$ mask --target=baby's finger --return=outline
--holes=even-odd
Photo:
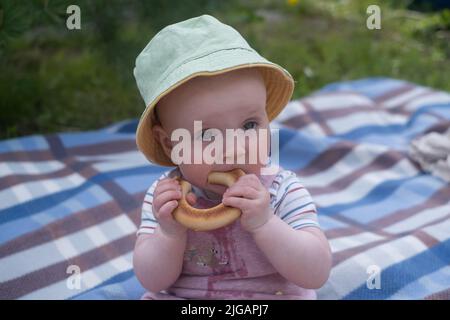
[[[252,187],[246,186],[239,185],[241,186],[233,186],[227,190],[224,194],[224,197],[242,197],[248,199],[255,199],[257,198],[259,194],[258,190],[256,190]]]
[[[153,206],[154,209],[157,213],[163,205],[168,202],[172,200],[179,200],[181,197],[181,191],[173,190],[168,190],[163,193],[160,194],[155,197],[154,196]]]
[[[195,194],[191,192],[190,192],[186,195],[186,199],[187,201],[191,206],[195,205],[195,204],[197,200],[197,198]]]
[[[154,194],[154,196],[158,195],[168,190],[181,190],[181,187],[178,181],[176,180],[167,180],[159,182],[155,189]]]
[[[173,201],[166,202],[159,210],[157,218],[159,222],[167,221],[173,219],[172,214],[173,210],[178,206],[178,202],[175,200],[171,200]]]
[[[243,210],[249,206],[250,200],[244,198],[234,197],[224,197],[222,201],[224,205],[236,208]]]
[[[262,184],[259,178],[254,174],[247,174],[247,175],[240,177],[237,183],[241,184],[240,185],[244,184],[248,186],[250,186],[258,190],[262,185]]]

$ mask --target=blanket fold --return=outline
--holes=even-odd
[[[450,127],[443,133],[432,132],[412,141],[410,147],[409,152],[411,157],[420,164],[423,169],[424,170],[450,183]]]

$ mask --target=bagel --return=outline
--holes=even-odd
[[[182,196],[177,207],[173,213],[174,219],[186,227],[195,231],[209,231],[223,227],[233,222],[241,215],[241,211],[239,209],[227,206],[222,203],[210,208],[204,209],[199,209],[191,206],[186,200],[186,196],[191,189],[191,184],[183,179],[179,179],[182,191]],[[211,172],[208,176],[208,183],[224,185],[228,187],[232,186],[239,178],[246,174],[240,169],[236,169],[226,172]]]

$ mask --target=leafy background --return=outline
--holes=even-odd
[[[294,98],[302,97],[331,82],[374,76],[394,77],[445,90],[450,90],[450,12],[447,0],[423,1],[415,0],[342,0],[338,1],[320,0],[227,0],[146,0],[71,0],[0,0],[0,139],[32,134],[95,129],[120,120],[139,117],[144,107],[132,74],[135,58],[153,36],[166,25],[203,14],[210,14],[237,29],[260,54],[282,65],[289,70],[297,82]],[[366,29],[367,7],[376,3],[381,8],[382,30]],[[66,29],[67,7],[76,3],[81,9],[81,30]]]

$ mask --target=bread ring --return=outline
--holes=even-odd
[[[209,231],[223,227],[233,222],[241,215],[241,211],[236,208],[226,206],[222,203],[221,203],[214,207],[205,209],[200,209],[193,207],[187,202],[185,197],[191,189],[191,184],[185,180],[179,179],[182,190],[182,197],[179,201],[179,205],[173,212],[174,219],[186,227],[195,231]],[[226,172],[211,172],[208,176],[208,183],[225,185],[229,187],[235,183],[240,177],[246,174],[240,169],[236,169]]]

